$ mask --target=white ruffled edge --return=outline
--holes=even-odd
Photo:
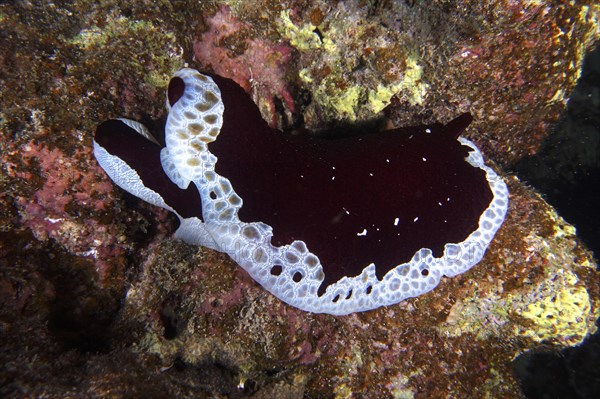
[[[485,165],[481,153],[471,141],[460,137],[460,143],[471,148],[467,161],[472,165],[485,171],[493,196],[490,205],[480,217],[478,228],[462,242],[445,244],[443,257],[435,258],[430,249],[424,248],[416,252],[410,261],[396,266],[379,281],[376,276],[374,263],[369,265],[357,276],[343,278],[328,287],[322,297],[316,293],[324,278],[323,269],[317,256],[309,251],[304,242],[296,241],[288,245],[278,247],[271,244],[272,228],[264,223],[245,223],[240,221],[237,214],[244,202],[236,193],[228,179],[215,173],[215,164],[219,160],[204,147],[202,153],[196,154],[194,158],[200,160],[198,170],[191,174],[202,198],[204,226],[219,250],[226,253],[248,272],[251,276],[267,290],[286,303],[309,312],[343,315],[398,303],[404,299],[421,295],[437,287],[442,276],[455,276],[469,269],[482,259],[486,249],[504,219],[508,205],[508,190],[505,184],[492,169]],[[198,72],[194,70],[184,69],[175,74],[186,82],[184,97],[189,94],[188,98],[202,98],[201,92],[187,93],[190,88],[198,89],[206,86],[196,84],[192,81]],[[177,232],[178,237],[188,242],[208,246],[204,241],[198,240],[197,225],[183,225]],[[177,119],[193,104],[186,102],[187,108],[176,103],[170,111],[179,113]],[[174,133],[167,130],[167,144],[175,142],[180,152],[185,143],[169,140],[169,135]],[[210,88],[220,95],[216,84]],[[221,102],[218,109],[223,110]]]

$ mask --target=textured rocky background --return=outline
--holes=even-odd
[[[555,350],[578,344],[596,328],[600,289],[596,262],[570,226],[536,192],[507,171],[503,174],[512,193],[508,217],[482,262],[464,275],[444,280],[434,292],[387,308],[343,317],[310,314],[293,309],[266,293],[226,256],[168,239],[176,223],[168,214],[141,203],[114,187],[92,158],[90,141],[97,123],[119,115],[158,125],[163,114],[164,91],[170,75],[185,64],[233,78],[253,95],[267,121],[289,130],[311,129],[320,134],[342,134],[352,129],[444,121],[469,109],[477,119],[467,133],[502,173],[540,151],[578,79],[583,56],[598,40],[599,6],[590,0],[568,5],[548,2],[362,1],[335,2],[315,1],[129,2],[101,1],[0,3],[0,166],[0,393],[4,397],[225,397],[282,398],[365,397],[370,398],[525,397],[513,373],[515,357],[528,351]],[[592,367],[580,370],[578,385],[567,388],[563,397],[596,397],[599,378]],[[579,352],[570,358],[594,364],[593,352]],[[523,356],[518,367],[528,367]]]

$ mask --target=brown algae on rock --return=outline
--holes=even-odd
[[[100,2],[5,2],[0,5],[3,91],[0,95],[0,188],[0,255],[1,325],[4,336],[0,357],[5,396],[28,392],[34,396],[61,397],[75,394],[196,398],[220,395],[267,397],[323,397],[352,395],[366,397],[523,397],[511,367],[514,356],[542,345],[558,350],[592,333],[599,313],[597,264],[566,223],[557,218],[541,198],[510,177],[511,205],[508,218],[483,262],[469,273],[444,281],[436,291],[393,307],[341,318],[311,315],[285,306],[252,282],[222,255],[169,240],[174,221],[116,190],[106,190],[108,182],[90,156],[91,136],[97,121],[116,116],[157,118],[163,115],[163,87],[155,86],[184,62],[194,64],[192,45],[208,28],[203,21],[216,14],[223,2],[127,3],[108,0]],[[346,21],[371,13],[373,23],[388,22],[383,13],[401,19],[389,29],[422,29],[416,44],[396,50],[386,42],[377,46],[378,27],[357,26],[362,40],[371,30],[373,39],[354,43],[340,39],[334,44],[348,50],[348,61],[338,67],[325,58],[336,56],[319,48],[299,49],[284,74],[282,94],[297,86],[312,93],[326,79],[321,99],[313,103],[294,94],[296,105],[310,104],[305,114],[310,126],[323,126],[322,114],[342,116],[343,112],[367,119],[387,101],[387,89],[402,80],[410,54],[422,71],[411,87],[427,84],[422,107],[409,105],[410,93],[402,91],[385,111],[392,121],[407,123],[451,119],[458,109],[470,109],[477,117],[469,134],[488,155],[505,165],[537,150],[579,74],[581,57],[598,39],[598,5],[592,2],[556,4],[534,1],[515,10],[506,2],[467,2],[440,12],[428,12],[421,2],[351,2],[311,1],[307,3],[261,1],[252,13],[238,13],[231,0],[234,18],[253,18],[256,27],[229,39],[228,46],[252,38],[293,47],[274,24],[288,8],[290,21],[302,31],[309,23],[335,38],[343,32],[334,10]],[[342,113],[327,105],[326,95],[338,95],[351,86],[361,88]],[[65,207],[34,207],[39,212],[28,212],[37,193],[49,199],[50,188],[61,188],[58,198]],[[116,34],[97,33],[108,41],[95,42],[96,31],[105,29]],[[368,89],[378,93],[380,83],[384,93],[368,100]],[[84,254],[92,248],[103,248],[104,255]],[[90,346],[91,331],[102,345]]]

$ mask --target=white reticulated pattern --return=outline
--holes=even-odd
[[[166,203],[160,194],[145,186],[138,173],[133,169],[124,161],[120,158],[111,154],[103,147],[94,140],[94,154],[99,164],[115,183],[129,193],[140,198],[153,205],[161,207],[175,213],[179,216],[175,210]],[[125,122],[130,120],[119,119]]]
[[[180,230],[185,232],[185,241],[191,243],[198,245],[202,245],[214,249],[218,248],[207,231],[204,224],[198,218],[194,217],[184,219],[177,211],[167,204],[162,196],[158,193],[150,188],[146,187],[139,174],[120,158],[111,154],[103,147],[94,140],[94,154],[99,164],[112,180],[117,185],[131,194],[151,204],[168,210],[172,212],[179,218],[181,225],[175,235],[178,239],[178,233]],[[119,118],[119,120],[133,129],[142,136],[158,145],[155,139],[148,131],[146,127],[135,121]]]
[[[167,105],[170,109],[165,126],[165,135],[166,149],[161,152],[161,162],[169,177],[181,188],[186,188],[190,181],[199,181],[203,176],[204,172],[202,165],[210,165],[210,154],[206,148],[207,143],[214,141],[220,130],[224,108],[219,88],[210,77],[203,75],[193,69],[185,68],[175,73],[174,78],[180,78],[186,86],[182,96],[171,107],[167,98]]]
[[[170,112],[167,124],[166,140],[172,161],[180,176],[195,183],[202,197],[204,226],[193,223],[183,223],[175,235],[191,243],[210,246],[226,253],[248,272],[257,282],[284,302],[307,311],[340,315],[373,309],[382,306],[395,304],[405,299],[423,294],[437,286],[442,276],[454,276],[469,269],[481,260],[487,247],[503,221],[508,207],[508,191],[506,185],[492,169],[484,165],[482,155],[473,143],[463,138],[459,141],[472,149],[467,159],[470,164],[485,171],[493,196],[490,206],[480,217],[478,229],[469,235],[463,242],[446,244],[442,258],[435,258],[430,249],[424,248],[416,252],[411,260],[392,269],[380,280],[376,277],[374,264],[370,264],[357,276],[348,276],[329,286],[321,297],[316,293],[324,278],[323,268],[317,256],[301,240],[279,247],[271,244],[272,228],[264,223],[244,223],[239,220],[238,211],[243,205],[243,199],[237,195],[229,180],[215,172],[216,157],[208,151],[206,143],[218,139],[218,130],[222,123],[223,105],[218,88],[211,78],[190,69],[185,69],[175,74],[185,81],[185,91],[181,99],[175,103]],[[197,229],[205,227],[211,238],[205,244]],[[216,115],[206,121],[205,115]],[[213,94],[219,97],[214,101]]]

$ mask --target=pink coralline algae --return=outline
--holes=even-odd
[[[250,25],[241,21],[232,15],[228,7],[223,6],[215,15],[207,19],[209,30],[203,34],[194,44],[194,51],[196,59],[205,67],[209,67],[217,74],[232,79],[254,97],[265,101],[266,110],[260,110],[271,117],[269,121],[271,125],[275,124],[274,115],[275,111],[274,96],[279,97],[290,112],[295,112],[294,101],[285,81],[285,65],[291,60],[292,48],[283,43],[274,43],[266,39],[248,37],[242,41],[243,45],[235,46],[228,46],[224,44],[241,33],[249,36]],[[239,44],[239,37],[235,42]]]
[[[91,218],[81,219],[82,213],[103,211],[109,208],[112,189],[111,184],[101,177],[96,168],[80,169],[92,155],[89,147],[80,147],[70,156],[57,149],[32,141],[19,148],[23,165],[17,165],[13,160],[13,154],[9,152],[4,160],[9,176],[36,181],[41,178],[41,187],[31,195],[18,196],[15,200],[23,225],[29,228],[38,241],[53,240],[73,254],[96,260],[97,270],[101,276],[108,266],[106,260],[124,253],[124,248],[117,242],[115,226],[100,223]]]

